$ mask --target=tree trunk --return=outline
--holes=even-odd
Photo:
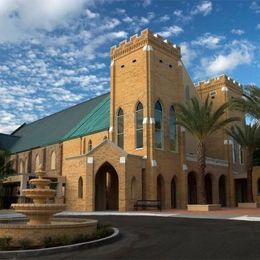
[[[198,158],[197,159],[199,171],[198,185],[197,189],[198,193],[198,200],[199,204],[206,204],[206,200],[205,183],[205,170],[206,166],[205,149],[205,143],[202,141],[198,143],[197,150],[197,154]]]
[[[247,199],[249,203],[254,202],[253,198],[252,181],[253,161],[253,155],[247,148],[246,151],[246,164],[247,180]]]

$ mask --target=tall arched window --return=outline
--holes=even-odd
[[[162,117],[163,119],[162,111],[162,107],[160,102],[158,100],[155,105],[155,147],[158,148],[162,148],[163,146],[163,132]]]
[[[176,123],[175,110],[173,106],[171,106],[169,113],[169,132],[170,146],[170,150],[172,151],[176,151],[177,145],[177,132]]]
[[[124,114],[122,109],[120,107],[117,114],[117,145],[122,148],[124,148]]]
[[[24,173],[24,164],[23,160],[20,160],[19,167],[19,173],[22,174]]]
[[[92,149],[92,142],[93,141],[89,140],[88,145],[88,151],[89,153]]]
[[[244,150],[242,146],[240,144],[239,147],[239,154],[240,164],[244,164]]]
[[[86,154],[86,140],[84,137],[82,140],[82,154]]]
[[[138,102],[137,106],[136,107],[136,126],[135,124],[136,130],[136,148],[143,148],[143,106],[141,102]]]
[[[24,166],[24,173],[28,173],[28,159],[26,156]]]
[[[55,151],[52,151],[51,156],[51,170],[55,170],[56,168],[56,155]]]
[[[36,171],[41,169],[39,169],[40,165],[40,159],[38,153],[35,158],[35,169]]]
[[[238,159],[238,153],[237,155],[238,151],[238,145],[236,141],[235,142],[234,138],[232,138],[233,142],[232,148],[233,162],[233,163],[237,163]]]
[[[78,181],[78,198],[83,198],[83,180],[81,176]]]

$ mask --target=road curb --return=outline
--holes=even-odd
[[[0,251],[0,259],[6,259],[18,257],[24,257],[48,255],[58,253],[66,252],[70,252],[79,249],[85,249],[99,246],[109,244],[116,241],[120,239],[120,232],[118,228],[113,227],[113,234],[107,237],[99,239],[93,241],[85,242],[74,244],[62,246],[46,248],[38,249],[23,250],[5,251]]]

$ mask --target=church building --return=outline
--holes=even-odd
[[[196,162],[196,142],[185,129],[176,125],[174,103],[188,100],[194,96],[200,96],[202,100],[209,96],[215,107],[243,93],[239,83],[225,75],[220,76],[194,85],[181,60],[181,48],[147,29],[139,35],[134,35],[127,41],[123,41],[117,46],[113,46],[110,51],[111,62],[110,69],[110,92],[84,102],[31,123],[22,125],[10,135],[0,134],[0,149],[9,150],[16,174],[7,178],[4,183],[5,195],[11,199],[5,203],[7,207],[18,198],[23,201],[22,190],[28,186],[28,182],[40,166],[46,172],[46,176],[53,181],[52,185],[57,191],[56,201],[60,202],[64,201],[68,210],[92,211],[99,210],[113,210],[128,211],[133,210],[136,200],[160,200],[163,209],[178,208],[186,208],[187,204],[195,204],[199,202],[198,181],[198,170]],[[246,175],[243,149],[222,131],[209,138],[206,149],[206,169],[205,182],[207,203],[225,206],[234,206],[246,200]],[[253,187],[255,200],[260,202],[260,194],[258,176],[254,174]],[[234,116],[237,112],[227,110],[226,117]]]

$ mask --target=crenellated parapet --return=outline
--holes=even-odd
[[[131,36],[129,40],[125,40],[121,42],[120,42],[118,46],[115,45],[111,47],[110,51],[110,55],[112,60],[122,57],[138,49],[142,48],[145,50],[153,50],[153,48],[155,48],[159,49],[169,55],[169,54],[175,56],[179,60],[181,56],[180,47],[165,39],[158,34],[154,34],[151,30],[146,29],[142,31],[140,35],[134,34],[136,35]],[[149,46],[148,48],[144,46]]]
[[[221,87],[222,91],[228,91],[228,89],[231,89],[236,92],[242,93],[242,87],[240,83],[235,80],[224,74],[221,75],[213,78],[212,78],[206,81],[206,80],[201,81],[195,84],[194,84],[197,89],[198,92],[202,92],[211,90]]]

